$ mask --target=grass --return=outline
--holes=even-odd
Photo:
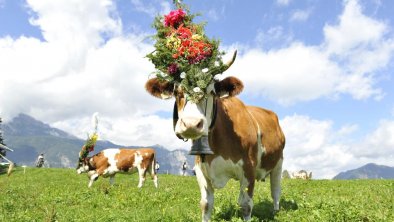
[[[101,178],[93,184],[93,188],[87,189],[88,180],[86,174],[77,175],[75,170],[50,168],[26,168],[25,175],[22,168],[18,168],[9,178],[5,174],[0,175],[0,191],[4,194],[0,196],[0,221],[131,221],[200,221],[199,201],[200,197],[198,186],[195,177],[184,177],[172,175],[159,175],[159,189],[155,188],[152,181],[148,177],[142,190],[137,188],[138,180],[137,174],[129,175],[120,174],[115,177],[115,186],[110,186],[108,179]],[[269,190],[269,182],[256,184],[254,200],[255,204],[252,215],[252,221],[394,221],[394,180],[356,180],[342,181],[320,180],[305,181],[301,180],[283,180],[282,187],[281,210],[275,215],[272,211],[272,201]],[[224,189],[215,192],[215,205],[212,221],[242,221],[237,201],[239,188],[238,181],[230,181]]]

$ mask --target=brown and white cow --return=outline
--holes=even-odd
[[[200,206],[202,211],[202,222],[210,219],[214,203],[214,188],[224,188],[229,179],[233,178],[240,181],[240,192],[238,200],[245,220],[250,220],[253,206],[253,197],[255,181],[262,180],[270,174],[271,193],[274,203],[274,210],[279,210],[279,205],[281,188],[280,186],[283,156],[283,151],[285,144],[285,137],[280,127],[277,115],[269,110],[253,106],[248,106],[236,97],[243,89],[243,83],[235,77],[228,77],[221,81],[213,81],[206,93],[206,97],[196,104],[188,100],[188,96],[181,87],[171,82],[164,82],[155,78],[148,80],[145,87],[150,94],[159,98],[167,98],[173,95],[176,100],[175,109],[178,119],[174,118],[174,129],[177,136],[186,139],[194,140],[203,136],[208,136],[209,145],[214,154],[195,157],[195,170],[201,194]],[[236,54],[234,54],[233,59],[227,64],[225,70],[233,63]]]
[[[110,177],[110,184],[112,185],[114,181],[115,174],[119,172],[126,172],[133,173],[137,168],[139,176],[139,182],[138,187],[141,188],[145,180],[146,174],[148,171],[151,174],[155,187],[158,187],[158,181],[154,165],[155,167],[156,162],[155,155],[155,150],[151,148],[130,149],[110,148],[111,149],[106,149],[90,157],[84,158],[80,156],[77,168],[77,173],[79,174],[87,172],[90,180],[88,187],[91,187],[94,181],[98,179],[99,176]]]
[[[293,179],[301,179],[308,180],[312,179],[312,173],[311,171],[308,175],[308,172],[304,170],[301,170],[297,172],[293,172],[290,174],[290,178]]]

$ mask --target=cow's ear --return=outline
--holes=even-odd
[[[157,79],[158,78],[151,78],[153,79],[149,79],[145,85],[146,90],[153,96],[162,99],[167,99],[172,97],[173,95],[174,85],[175,84],[170,82]]]
[[[235,77],[228,77],[216,83],[215,84],[215,90],[218,95],[223,96],[227,95],[230,96],[235,96],[241,93],[244,87],[242,81]]]

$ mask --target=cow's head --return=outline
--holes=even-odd
[[[79,154],[79,157],[76,169],[78,174],[79,174],[89,171],[89,166],[88,162],[90,158],[86,156],[83,155],[83,151],[85,149],[82,149],[82,150]]]
[[[85,145],[82,146],[80,153],[79,151],[79,156],[77,165],[76,169],[78,174],[89,171],[90,163],[89,165],[90,158],[88,157],[89,153],[93,151],[96,144],[97,138],[98,140],[97,128],[98,120],[97,113],[95,113],[92,118],[94,123],[95,131],[90,137],[88,133],[87,138]]]
[[[77,165],[76,169],[78,174],[84,173],[89,171],[90,170],[90,166],[89,162],[91,158],[92,157],[88,157],[89,152],[90,149],[88,148],[84,145],[79,153],[79,156]]]
[[[165,99],[175,97],[175,101],[173,117],[174,130],[177,136],[181,138],[194,140],[200,138],[201,136],[208,135],[209,129],[214,123],[216,108],[216,99],[220,97],[231,96],[237,96],[243,89],[243,85],[241,81],[234,77],[228,77],[220,81],[213,79],[210,84],[206,89],[203,97],[199,101],[191,100],[191,96],[183,89],[182,85],[172,82],[163,81],[156,78],[153,78],[148,81],[145,86],[147,91],[154,96],[161,99]],[[220,69],[221,72],[225,71],[231,66],[234,61],[236,56],[236,51],[231,61],[223,65],[225,67]]]

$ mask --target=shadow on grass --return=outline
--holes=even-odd
[[[255,204],[254,205],[252,213],[252,217],[256,217],[260,221],[273,221],[276,213],[273,209],[273,202],[267,199]],[[242,218],[241,210],[239,206],[235,204],[231,204],[220,208],[215,208],[214,219],[229,221],[234,217]],[[298,206],[296,202],[292,200],[288,201],[281,198],[280,205],[280,211],[290,211],[297,210]]]

